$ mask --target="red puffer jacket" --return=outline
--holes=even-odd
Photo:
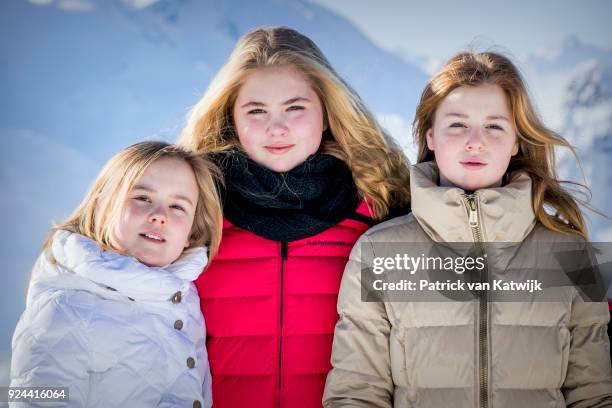
[[[327,373],[331,369],[330,358],[334,329],[337,318],[336,305],[340,282],[350,251],[358,238],[372,223],[372,217],[367,205],[364,201],[357,209],[354,217],[343,221],[317,235],[288,243],[268,240],[224,221],[223,238],[219,252],[212,264],[196,281],[207,326],[207,346],[213,381],[213,404],[215,408],[236,407],[321,407],[323,390]]]

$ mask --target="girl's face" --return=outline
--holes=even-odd
[[[149,266],[165,266],[175,261],[189,244],[189,237],[193,222],[198,198],[198,188],[194,173],[189,165],[183,160],[175,158],[160,158],[148,167],[129,193],[123,208],[119,222],[110,228],[110,242],[115,248],[136,258],[141,262]]]
[[[434,152],[436,162],[440,172],[440,185],[445,186],[455,186],[465,190],[474,190],[490,187],[497,187],[501,185],[503,176],[508,167],[511,157],[517,154],[519,148],[516,130],[505,93],[499,85],[483,85],[475,87],[463,86],[453,90],[440,104],[436,110],[433,127],[426,132],[427,146]]]
[[[324,128],[323,111],[321,102],[309,83],[303,75],[292,66],[276,66],[257,69],[247,76],[239,91],[233,109],[233,119],[241,146],[250,158],[259,164],[276,172],[287,172],[305,161],[308,156],[314,154],[320,146]]]

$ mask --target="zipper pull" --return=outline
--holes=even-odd
[[[476,202],[474,196],[468,196],[467,198],[468,202],[469,222],[470,226],[474,228],[478,227],[479,222],[478,219],[477,209]]]

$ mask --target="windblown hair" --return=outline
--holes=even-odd
[[[173,158],[185,161],[193,170],[198,188],[198,199],[194,216],[194,220],[189,239],[190,247],[209,245],[209,263],[217,252],[221,240],[222,222],[222,213],[216,185],[216,181],[221,181],[218,168],[203,155],[198,155],[179,146],[162,142],[148,141],[131,145],[112,157],[100,172],[81,204],[65,222],[53,226],[44,246],[46,252],[50,247],[54,232],[61,229],[81,234],[97,242],[103,249],[118,251],[110,242],[111,229],[119,220],[129,193],[149,166],[158,160],[164,158]]]
[[[417,163],[434,160],[434,152],[428,149],[426,141],[426,132],[433,127],[436,110],[445,97],[456,88],[463,86],[474,87],[487,84],[499,86],[505,93],[518,134],[519,150],[509,163],[508,174],[518,170],[526,171],[533,179],[532,196],[533,210],[538,220],[548,229],[564,233],[576,233],[587,239],[587,231],[584,218],[576,200],[568,190],[561,185],[566,182],[559,180],[556,173],[554,147],[560,146],[570,149],[574,156],[578,160],[575,150],[563,137],[546,127],[537,114],[531,101],[524,81],[517,67],[505,56],[491,52],[476,53],[468,52],[458,54],[450,59],[446,64],[428,83],[421,96],[413,125],[413,131],[418,150]],[[577,183],[570,183],[585,188]]]
[[[325,123],[328,127],[323,136],[320,152],[332,155],[344,161],[350,168],[355,182],[362,197],[367,198],[377,219],[382,219],[393,209],[408,208],[410,200],[408,162],[403,152],[379,126],[358,95],[335,71],[315,43],[295,30],[283,27],[276,27],[255,30],[243,36],[238,42],[228,60],[213,80],[203,96],[191,111],[178,143],[197,152],[216,152],[241,149],[233,122],[233,110],[239,89],[248,75],[259,67],[290,66],[302,73],[318,96],[322,104]]]

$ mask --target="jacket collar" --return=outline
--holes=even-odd
[[[166,267],[148,267],[132,257],[125,256],[115,252],[102,250],[98,243],[82,235],[62,230],[58,230],[54,235],[51,248],[52,254],[57,263],[60,274],[83,278],[105,288],[111,288],[123,295],[139,300],[165,300],[171,298],[176,291],[186,290],[189,284],[198,277],[207,263],[206,249],[202,247],[186,250],[178,260]],[[33,281],[38,277],[33,275]],[[73,284],[75,279],[69,279]]]
[[[416,219],[433,241],[440,242],[469,242],[474,240],[468,217],[467,194],[462,189],[454,187],[439,187],[437,183],[439,173],[435,162],[424,162],[412,166],[410,175],[412,211]],[[489,242],[521,242],[535,226],[535,216],[532,208],[531,191],[532,184],[531,179],[526,173],[518,173],[513,175],[510,183],[502,187],[477,190],[474,194],[476,200],[483,239]]]

